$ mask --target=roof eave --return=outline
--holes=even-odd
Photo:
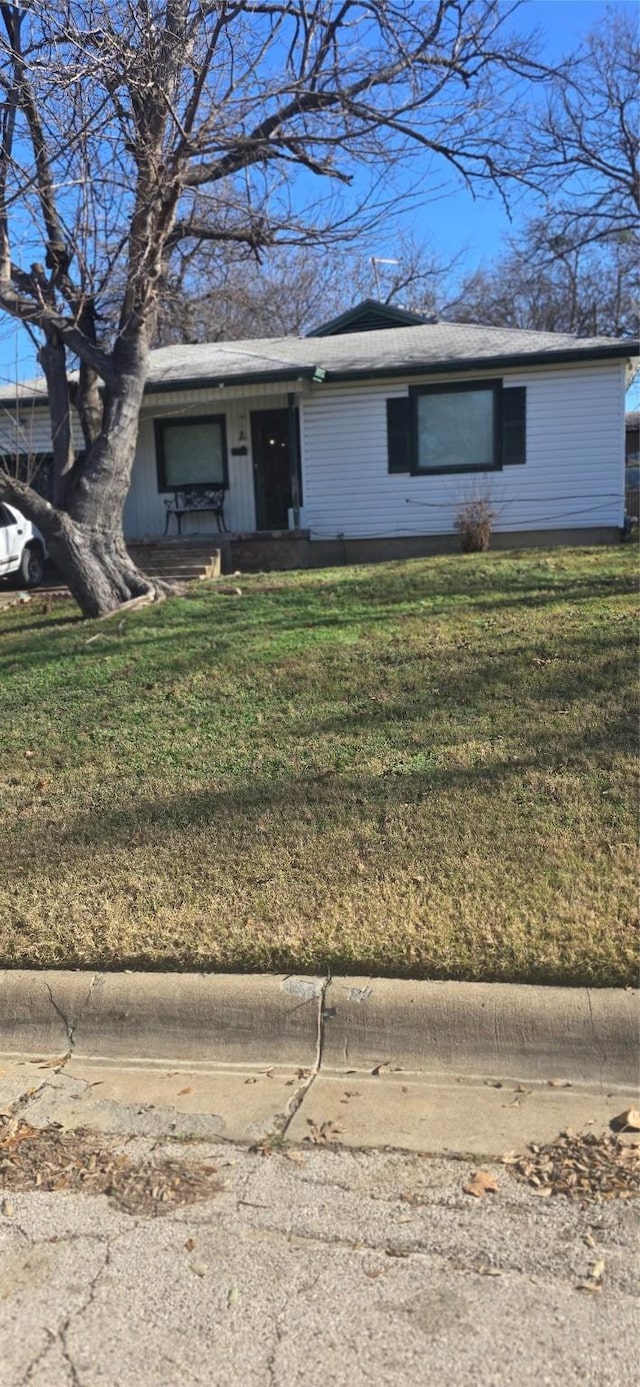
[[[407,377],[428,374],[443,374],[452,372],[475,373],[479,371],[543,365],[569,364],[582,361],[623,360],[631,358],[637,350],[637,344],[631,343],[608,347],[568,349],[564,351],[504,354],[491,357],[453,358],[443,361],[426,361],[394,366],[372,366],[365,369],[341,370],[327,370],[327,379],[337,383],[348,380],[387,377]]]
[[[299,366],[271,371],[166,379],[160,381],[146,380],[144,394],[153,394],[188,391],[197,389],[226,388],[255,384],[296,382],[298,380],[310,380],[319,369],[317,365]]]

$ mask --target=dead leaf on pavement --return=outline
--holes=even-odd
[[[306,1158],[304,1154],[296,1149],[290,1148],[283,1152],[284,1157],[291,1162],[295,1164],[302,1165],[306,1164]]]
[[[631,1108],[626,1110],[617,1116],[611,1119],[610,1126],[614,1131],[628,1130],[635,1131],[640,1131],[640,1111]]]
[[[341,1133],[341,1129],[335,1124],[329,1121],[324,1122],[319,1126],[311,1119],[307,1119],[307,1124],[310,1130],[303,1140],[316,1145],[326,1145],[336,1141],[338,1137]]]
[[[179,1089],[177,1096],[181,1096],[191,1094],[193,1090],[192,1086],[188,1086],[180,1090]]]
[[[599,1293],[602,1289],[602,1280],[605,1270],[605,1259],[599,1259],[590,1266],[587,1279],[577,1283],[576,1289],[592,1293]]]
[[[519,1085],[514,1091],[516,1097],[509,1103],[501,1105],[504,1108],[519,1107],[524,1099],[531,1094],[531,1090],[526,1089],[523,1085]]]
[[[465,1192],[477,1198],[482,1198],[488,1193],[496,1193],[499,1187],[496,1177],[489,1172],[479,1170],[464,1187]]]
[[[510,1155],[505,1162],[540,1195],[548,1189],[552,1195],[562,1194],[570,1198],[593,1200],[600,1202],[614,1198],[629,1199],[640,1194],[640,1151],[621,1137],[607,1134],[600,1136],[592,1132],[577,1134],[565,1129],[554,1141],[544,1145],[530,1144],[527,1154],[522,1154],[514,1160]]]
[[[186,1250],[190,1252],[194,1250],[196,1245],[195,1240],[190,1236],[186,1241],[184,1245]]]
[[[159,1216],[180,1206],[209,1199],[222,1188],[214,1167],[205,1166],[152,1156],[133,1159],[110,1144],[106,1137],[85,1129],[68,1132],[53,1124],[41,1129],[34,1129],[18,1118],[0,1124],[0,1182],[5,1190],[26,1191],[39,1189],[43,1192],[57,1190],[107,1195],[116,1207],[131,1214]]]

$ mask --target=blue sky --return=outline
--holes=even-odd
[[[414,231],[418,240],[428,240],[445,259],[460,255],[459,268],[472,269],[500,253],[505,237],[517,230],[518,220],[525,218],[529,209],[525,198],[514,208],[515,220],[511,225],[500,198],[496,196],[474,200],[468,192],[454,190],[434,200],[428,200],[420,212],[407,217],[407,228]],[[610,8],[633,4],[636,9],[635,0],[614,0],[608,4],[600,0],[526,0],[518,15],[518,28],[525,30],[538,29],[543,45],[543,57],[552,62],[575,49],[582,38]],[[35,374],[37,370],[34,349],[26,332],[19,324],[3,315],[0,319],[0,380],[14,381]],[[376,255],[393,257],[396,248],[393,235],[386,237],[381,230],[372,249]]]
[[[424,235],[446,259],[453,253],[462,252],[461,264],[464,269],[474,269],[481,261],[493,259],[499,252],[505,238],[516,231],[520,219],[525,219],[532,205],[524,197],[512,207],[513,223],[509,219],[499,195],[475,198],[461,188],[435,200],[426,202],[424,209],[413,221],[420,240]],[[626,6],[637,10],[636,0],[614,0],[611,4],[600,0],[525,0],[516,16],[518,29],[524,32],[537,30],[543,45],[541,59],[552,62],[576,49],[583,38],[609,10]],[[394,254],[392,238],[387,241],[381,236],[378,254],[390,256]]]

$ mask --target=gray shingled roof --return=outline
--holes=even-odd
[[[211,381],[217,383],[275,375],[295,379],[297,374],[310,374],[318,366],[326,372],[327,378],[369,375],[390,372],[471,365],[477,367],[510,358],[554,357],[577,353],[581,355],[631,355],[634,345],[605,338],[576,338],[567,334],[552,334],[464,324],[438,323],[321,338],[289,338],[267,339],[162,348],[152,353],[147,388],[177,386],[186,382]]]
[[[637,347],[632,341],[600,337],[578,338],[565,334],[536,332],[477,325],[444,322],[319,338],[276,338],[165,347],[151,353],[147,392],[211,384],[220,385],[275,379],[289,381],[311,376],[319,367],[328,380],[364,376],[443,371],[459,368],[479,369],[505,365],[632,356]],[[18,393],[23,396],[45,396],[42,380],[22,383]],[[15,387],[0,389],[0,401],[6,404],[17,397]]]

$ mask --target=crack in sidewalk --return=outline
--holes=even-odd
[[[323,980],[318,998],[316,1053],[314,1061],[308,1076],[296,1091],[287,1105],[284,1112],[271,1135],[283,1140],[294,1117],[301,1107],[312,1087],[320,1071],[323,1057],[326,1015],[325,1010],[325,1002],[327,990],[331,982],[331,975],[329,971]]]
[[[101,981],[102,977],[101,973],[94,973],[86,996],[72,1019],[63,1011],[56,1001],[49,982],[45,980],[45,984],[52,1007],[62,1022],[65,1028],[68,1048],[67,1052],[61,1060],[59,1068],[63,1067],[71,1056],[75,1047],[75,1031],[91,998],[94,989]]]

